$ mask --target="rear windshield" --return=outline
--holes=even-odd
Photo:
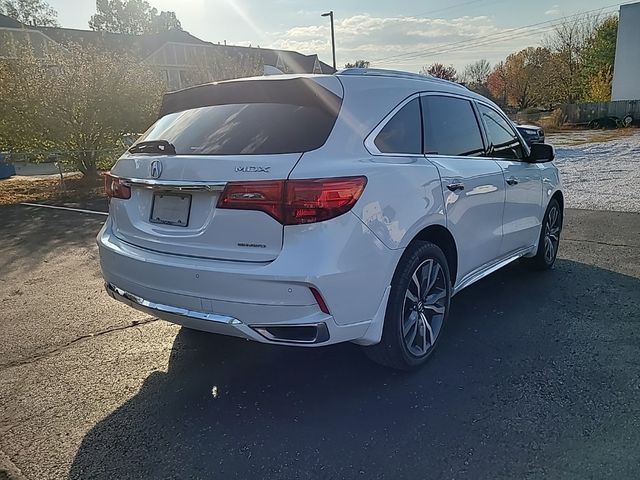
[[[310,105],[299,105],[284,103],[234,103],[229,104],[205,106],[167,114],[160,118],[138,141],[166,140],[175,146],[176,154],[197,155],[221,155],[278,154],[304,152],[319,148],[325,143],[335,123],[337,111]]]

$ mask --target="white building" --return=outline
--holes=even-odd
[[[612,100],[640,100],[640,2],[631,4],[620,6],[619,27],[617,37],[617,41],[614,71],[614,76],[612,86]]]

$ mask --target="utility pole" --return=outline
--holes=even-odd
[[[335,12],[331,11],[327,13],[323,13],[321,16],[325,17],[330,16],[331,30],[332,53],[333,61],[333,67],[335,71],[336,69],[336,62],[335,43],[334,22],[334,13]]]

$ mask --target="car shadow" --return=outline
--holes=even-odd
[[[70,478],[427,478],[452,478],[467,475],[473,478],[531,478],[545,475],[602,478],[596,473],[609,466],[626,478],[640,456],[633,446],[640,441],[638,429],[625,432],[628,451],[611,456],[610,436],[621,432],[600,429],[607,421],[631,422],[633,413],[628,404],[637,401],[638,384],[628,382],[640,351],[628,338],[640,338],[640,280],[573,261],[559,260],[554,271],[533,273],[518,262],[466,289],[453,299],[451,317],[438,351],[423,369],[410,373],[398,372],[373,364],[352,344],[313,349],[274,347],[182,329],[174,341],[167,372],[152,372],[137,394],[87,432],[70,470]],[[586,460],[582,446],[587,440],[590,448],[600,447]]]
[[[95,215],[19,205],[0,206],[0,273],[9,270],[15,262],[20,262],[27,270],[40,264],[43,258],[55,251],[79,248],[85,248],[94,244],[94,240],[106,217]]]

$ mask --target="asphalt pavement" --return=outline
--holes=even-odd
[[[403,374],[370,363],[354,344],[312,349],[276,347],[189,331],[132,310],[108,298],[102,288],[94,239],[104,217],[74,212],[13,206],[0,208],[0,478],[56,479],[263,478],[277,479],[400,478],[536,479],[540,478],[615,479],[640,478],[640,214],[568,210],[557,268],[548,272],[532,272],[517,262],[465,290],[453,299],[450,320],[437,352],[422,370]]]

